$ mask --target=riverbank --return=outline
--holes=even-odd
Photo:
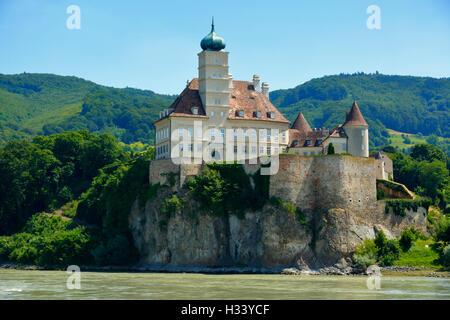
[[[363,276],[367,275],[364,271],[349,267],[339,268],[335,266],[312,269],[307,268],[299,269],[292,267],[216,267],[172,266],[81,266],[80,269],[85,272],[104,272],[119,273],[123,272],[138,273],[180,273],[203,274],[273,274],[292,275],[296,276],[303,275],[320,275]],[[390,267],[381,267],[380,270],[383,276],[412,276],[431,277],[450,278],[450,271],[443,270],[436,268],[401,266],[394,266]],[[55,267],[45,267],[33,265],[22,265],[11,263],[0,263],[0,269],[27,270],[31,271],[35,270],[58,271],[64,271],[67,269]]]

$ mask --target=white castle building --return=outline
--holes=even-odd
[[[160,113],[160,119],[154,122],[156,132],[155,159],[186,159],[195,163],[224,160],[230,161],[250,159],[256,159],[261,156],[276,155],[283,152],[292,152],[303,156],[327,153],[329,144],[333,143],[336,153],[349,153],[356,156],[369,157],[368,126],[355,101],[344,123],[331,130],[325,128],[312,130],[301,112],[291,127],[290,122],[269,100],[269,86],[267,82],[260,82],[259,75],[254,75],[252,81],[241,81],[233,80],[229,70],[228,60],[229,52],[225,51],[225,40],[216,34],[213,22],[211,31],[201,42],[202,51],[198,55],[198,77],[188,82],[186,87],[169,108]]]

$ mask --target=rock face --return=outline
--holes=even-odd
[[[270,204],[266,204],[259,212],[246,212],[242,220],[235,215],[220,217],[202,214],[196,202],[186,198],[187,202],[183,210],[167,216],[161,212],[161,200],[175,192],[185,198],[181,187],[186,178],[201,173],[202,165],[177,165],[165,160],[152,161],[150,168],[150,183],[166,184],[170,175],[174,177],[172,186],[160,189],[155,200],[148,201],[143,209],[136,202],[129,217],[129,222],[136,246],[140,252],[142,265],[176,267],[211,267],[276,268],[280,269],[294,267],[303,272],[310,272],[309,267],[316,269],[327,267],[332,269],[323,269],[325,273],[348,273],[349,266],[344,265],[354,251],[357,245],[367,238],[373,238],[381,229],[388,238],[398,237],[403,229],[412,226],[426,233],[426,209],[406,210],[406,216],[397,216],[391,211],[385,212],[385,202],[376,200],[376,173],[374,159],[339,155],[316,157],[302,157],[280,154],[279,171],[270,177],[270,195],[291,203],[305,214],[306,222],[302,224],[295,216]],[[243,166],[247,173],[255,173],[261,166],[247,164]]]
[[[271,206],[266,206],[261,212],[248,212],[242,220],[233,215],[225,217],[215,217],[204,214],[191,214],[190,209],[179,212],[170,217],[166,223],[160,223],[166,218],[161,216],[157,201],[147,203],[145,209],[138,208],[137,201],[134,205],[129,219],[136,245],[142,257],[142,264],[157,265],[186,266],[209,266],[213,267],[232,266],[252,267],[271,266],[275,267],[295,265],[297,260],[301,257],[309,262],[314,255],[310,245],[311,239],[311,232],[291,215],[283,211],[279,211]],[[196,207],[191,210],[196,211]]]

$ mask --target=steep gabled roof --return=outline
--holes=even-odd
[[[186,87],[180,95],[176,99],[169,108],[169,109],[174,111],[168,116],[198,117],[206,117],[206,113],[203,107],[201,99],[198,90],[199,83],[197,78],[194,78]],[[198,114],[196,115],[192,113],[192,107],[198,107]]]
[[[242,81],[233,81],[233,89],[230,93],[230,97],[229,102],[230,106],[228,119],[239,120],[262,120],[276,122],[290,123],[283,114],[280,113],[277,109],[264,94],[255,91],[254,87],[252,82]],[[168,117],[188,117],[207,118],[207,117],[199,92],[199,83],[198,78],[194,78],[172,104],[168,110],[173,110]],[[192,113],[192,107],[199,107],[197,116]],[[240,118],[238,111],[244,111],[244,116]],[[274,114],[273,118],[270,117],[270,113]],[[260,117],[257,117],[259,111],[261,113]]]
[[[233,81],[233,90],[231,91],[229,100],[230,108],[229,119],[240,120],[242,119],[247,120],[261,120],[279,122],[290,123],[283,114],[280,113],[277,109],[263,93],[256,91],[252,82],[244,81]],[[244,116],[239,118],[238,114],[239,109],[244,111]],[[275,118],[272,118],[267,114],[273,112]],[[261,112],[261,117],[257,118],[257,112]]]
[[[347,126],[353,126],[351,125],[358,126],[368,126],[368,125],[363,116],[355,100],[350,111],[346,116],[346,120],[344,124],[342,125]]]
[[[302,113],[303,112],[300,112],[297,117],[292,126],[291,129],[295,129],[299,131],[300,133],[304,133],[305,134],[312,131],[312,130]]]

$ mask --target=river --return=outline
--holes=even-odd
[[[37,271],[0,269],[0,299],[278,299],[414,299],[450,299],[450,278],[441,278],[398,276],[381,276],[379,289],[374,288],[374,282],[367,283],[368,277],[360,276],[320,276],[304,275],[300,276],[278,275],[219,275],[172,273],[118,273],[96,272],[80,272],[80,289],[67,289],[67,280],[70,275],[63,271]]]

